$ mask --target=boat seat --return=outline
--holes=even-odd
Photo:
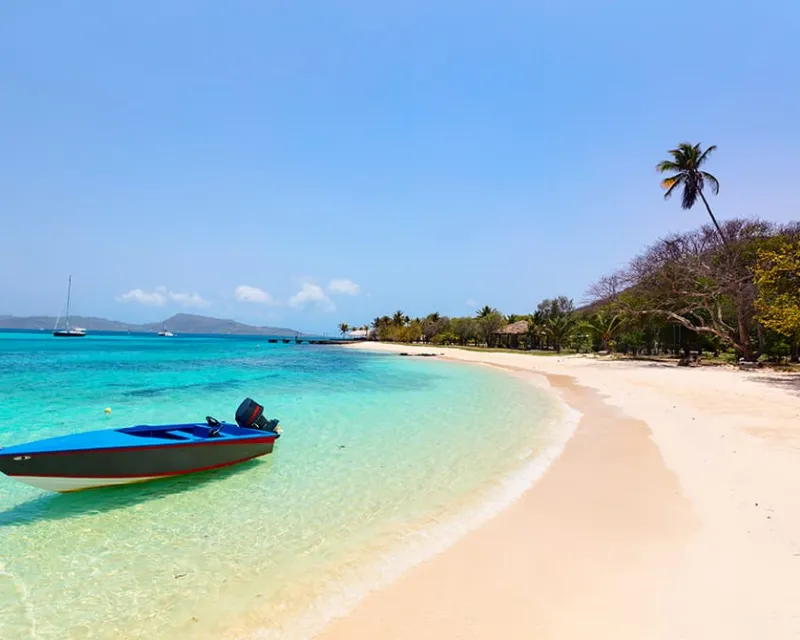
[[[192,431],[192,435],[197,438],[209,438],[211,430],[209,426],[205,425],[196,425]],[[219,437],[219,435],[216,435],[212,437]]]

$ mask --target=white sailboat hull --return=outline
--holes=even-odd
[[[79,327],[70,327],[69,321],[70,311],[71,285],[71,274],[68,280],[68,288],[65,323],[65,328],[62,329],[58,329],[58,325],[60,320],[60,313],[57,319],[53,334],[56,337],[84,337],[86,334],[86,330]]]

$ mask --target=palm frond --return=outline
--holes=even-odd
[[[718,195],[719,191],[719,182],[716,177],[709,173],[704,171],[700,172],[700,173],[704,182],[708,182],[714,195]]]
[[[717,149],[716,145],[711,145],[697,158],[696,165],[699,168],[706,160],[710,155],[712,153]],[[698,151],[700,145],[698,143]]]
[[[661,187],[667,190],[664,195],[665,200],[671,197],[673,191],[676,187],[684,182],[684,176],[680,174],[673,176],[664,179],[661,183]]]
[[[685,155],[684,151],[680,148],[676,148],[668,151],[668,152],[673,158],[676,164],[682,165],[684,161]]]
[[[681,167],[675,162],[668,160],[666,160],[661,162],[656,166],[656,170],[661,173],[672,171],[676,172],[681,170]]]
[[[688,159],[696,158],[698,150],[698,145],[693,145],[687,142],[683,142],[678,145],[678,149],[682,156]]]

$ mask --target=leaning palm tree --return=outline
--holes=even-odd
[[[680,143],[677,148],[669,151],[673,160],[666,160],[659,163],[656,168],[660,173],[674,173],[662,180],[661,185],[666,191],[664,195],[665,199],[669,199],[674,191],[678,186],[682,186],[682,208],[686,210],[691,209],[696,203],[698,196],[702,200],[713,223],[723,243],[727,247],[727,241],[702,191],[707,183],[712,191],[716,196],[719,191],[719,182],[713,175],[700,169],[717,146],[711,145],[704,152],[699,144]]]

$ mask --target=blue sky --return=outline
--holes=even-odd
[[[778,221],[797,219],[796,154],[800,146],[799,3],[786,0],[767,3],[542,0],[479,2],[210,2],[202,0],[114,3],[89,0],[40,3],[13,0],[0,5],[0,313],[55,315],[63,304],[67,274],[74,274],[74,313],[134,321],[158,320],[181,310],[314,331],[333,331],[338,322],[361,323],[399,308],[414,316],[436,310],[451,315],[471,313],[470,304],[489,304],[507,312],[530,312],[542,297],[565,294],[581,299],[592,280],[619,266],[657,236],[706,222],[703,210],[681,211],[678,200],[663,202],[654,165],[680,140],[719,145],[710,167],[723,186],[713,205],[719,217],[759,216]]]

